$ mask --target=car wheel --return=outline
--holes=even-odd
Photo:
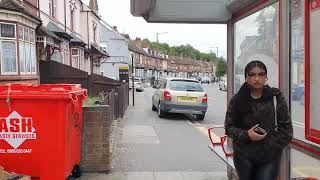
[[[72,171],[72,176],[76,178],[80,178],[82,174],[82,170],[81,170],[79,165],[75,165]]]
[[[157,109],[152,102],[152,111],[156,111]]]
[[[205,113],[201,114],[197,114],[196,116],[197,120],[201,121],[204,120],[205,116]]]
[[[163,118],[165,116],[165,112],[162,110],[161,109],[161,103],[159,102],[158,106],[157,110],[158,108],[158,114],[159,118]]]

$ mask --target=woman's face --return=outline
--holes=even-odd
[[[262,69],[256,66],[257,67],[252,68],[248,73],[246,78],[246,82],[252,87],[256,89],[264,88],[263,87],[267,80],[267,76],[265,71]]]

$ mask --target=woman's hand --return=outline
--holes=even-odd
[[[252,141],[258,141],[263,140],[266,136],[266,134],[261,135],[255,132],[254,129],[259,125],[255,125],[257,126],[254,126],[250,129],[248,131],[248,135]]]

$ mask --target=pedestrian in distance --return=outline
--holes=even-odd
[[[291,141],[293,134],[292,122],[290,116],[287,104],[283,95],[279,89],[271,87],[267,85],[267,68],[263,62],[255,60],[248,63],[245,68],[245,82],[234,96],[230,100],[226,114],[225,123],[225,130],[228,137],[232,138],[234,155],[234,162],[236,170],[240,180],[277,180],[282,152],[285,146]]]

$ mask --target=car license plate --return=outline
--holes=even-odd
[[[195,97],[180,96],[178,97],[178,101],[185,102],[196,102],[197,98]]]

